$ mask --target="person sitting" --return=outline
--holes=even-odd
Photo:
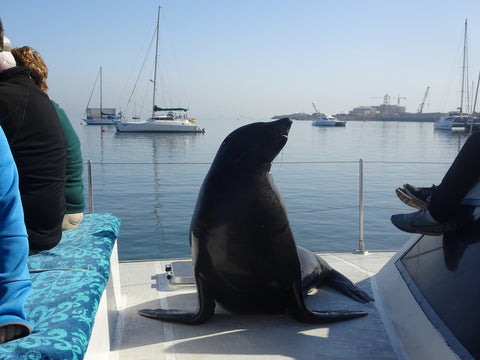
[[[398,229],[411,233],[417,233],[429,235],[440,235],[459,228],[461,222],[457,217],[460,203],[471,189],[480,179],[480,168],[477,163],[480,156],[480,131],[469,136],[439,185],[430,187],[416,187],[406,183],[403,188],[396,188],[397,197],[408,205],[420,210],[413,213],[392,215],[391,221]]]
[[[67,143],[66,176],[65,194],[66,206],[66,213],[63,220],[62,226],[62,230],[69,230],[78,227],[82,219],[85,206],[84,196],[83,173],[83,162],[80,141],[65,112],[56,102],[52,100],[54,106],[63,129]],[[48,69],[40,54],[35,50],[28,46],[12,49],[12,53],[18,66],[24,66],[29,68],[31,77],[39,88],[48,95],[47,76],[48,78]]]
[[[0,124],[6,136],[19,173],[19,185],[29,242],[30,250],[39,251],[52,248],[58,244],[62,236],[62,222],[65,212],[66,140],[58,116],[52,103],[46,94],[39,89],[30,77],[30,70],[25,67],[17,67],[10,48],[10,41],[4,34],[3,27],[0,20]]]
[[[18,187],[18,173],[4,132],[0,129],[0,174],[1,178],[0,185],[0,344],[31,334],[32,326],[26,319],[24,312],[24,306],[31,289],[31,281],[27,265],[28,251],[28,241],[20,195]]]

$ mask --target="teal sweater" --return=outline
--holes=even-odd
[[[62,127],[64,132],[67,144],[66,175],[65,193],[66,209],[66,214],[83,213],[85,207],[83,177],[83,161],[81,151],[80,141],[65,112],[57,103],[52,100],[52,102],[58,115]]]

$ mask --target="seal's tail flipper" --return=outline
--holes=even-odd
[[[368,315],[368,313],[364,311],[335,310],[327,311],[318,311],[314,310],[300,311],[293,311],[290,308],[290,313],[294,319],[302,322],[309,323],[315,323],[320,324],[337,322],[349,320],[361,317]]]
[[[333,269],[329,272],[327,281],[329,285],[340,291],[351,298],[359,302],[366,303],[375,300],[371,296],[361,289],[347,278],[336,270]]]
[[[163,321],[176,322],[195,325],[203,323],[211,319],[214,314],[215,306],[215,300],[209,293],[204,281],[200,278],[197,279],[198,304],[198,308],[196,312],[189,312],[184,310],[156,309],[143,309],[138,311],[138,314],[150,318]]]
[[[347,320],[362,317],[368,315],[368,313],[364,311],[337,310],[321,311],[312,310],[312,313],[316,315],[317,319],[319,318],[323,318],[325,322],[333,322]]]
[[[368,313],[364,311],[336,310],[317,311],[308,309],[305,304],[303,294],[299,285],[294,283],[294,290],[292,296],[292,304],[288,307],[289,312],[293,318],[299,321],[307,323],[329,323],[354,319],[368,315]]]

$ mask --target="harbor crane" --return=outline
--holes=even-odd
[[[315,111],[315,113],[319,114],[319,112],[314,103],[312,102],[313,107]]]
[[[408,99],[405,97],[401,97],[399,94],[397,97],[393,97],[397,99],[397,106],[400,107],[400,100],[404,100]]]
[[[431,87],[427,86],[423,99],[421,103],[418,108],[417,113],[422,113],[423,111],[424,106],[428,95],[429,89]]]

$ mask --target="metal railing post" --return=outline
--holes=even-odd
[[[368,252],[365,249],[363,234],[363,159],[360,159],[359,162],[359,249],[354,252],[365,254]]]
[[[94,213],[93,194],[93,189],[92,170],[92,160],[89,160],[88,163],[88,176],[89,196],[89,205],[90,213]]]

